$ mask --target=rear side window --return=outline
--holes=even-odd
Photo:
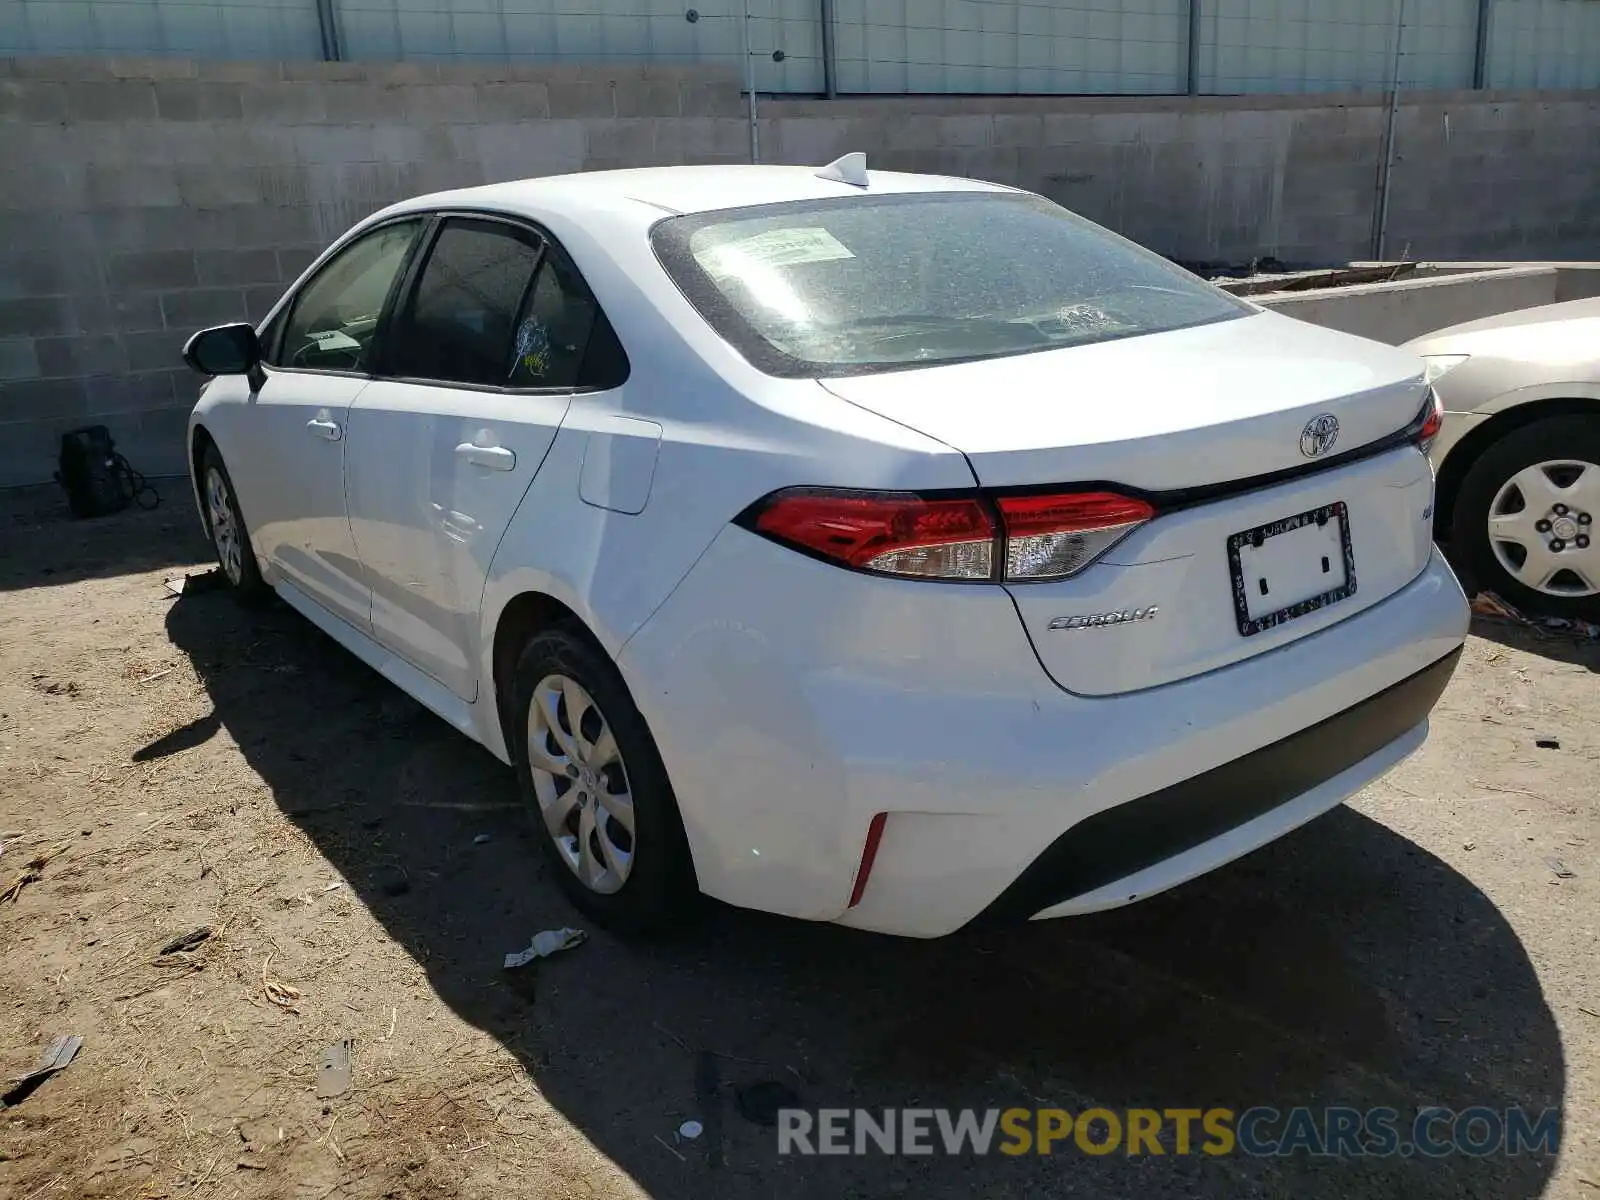
[[[559,245],[522,226],[468,217],[447,218],[394,322],[393,334],[385,338],[386,372],[401,377],[480,386],[535,389],[613,388],[626,380],[629,366],[620,342],[572,259]]]
[[[274,365],[298,369],[365,372],[369,367],[372,342],[385,304],[422,222],[415,220],[392,223],[363,236],[337,253],[298,294],[292,303]]]
[[[525,312],[517,327],[515,360],[513,364],[512,384],[524,387],[577,387],[587,348],[596,323],[597,306],[567,254],[551,246],[537,274]]]
[[[1170,330],[1247,315],[1251,308],[1151,253],[1039,197],[992,191],[875,195],[719,211],[666,219],[651,230],[658,259],[706,320],[757,367],[774,375],[805,377],[853,374],[1014,355]]]
[[[486,386],[512,386],[520,358],[514,334],[544,246],[534,233],[498,222],[456,218],[446,221],[433,245],[417,283],[398,320],[388,356],[392,373],[404,377]]]
[[[569,255],[557,243],[549,242],[518,330],[518,344],[523,350],[513,371],[516,386],[607,390],[624,384],[629,374],[629,362],[612,326]]]

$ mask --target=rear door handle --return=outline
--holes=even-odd
[[[329,441],[339,441],[342,437],[342,427],[335,421],[317,418],[308,421],[306,428],[318,436]]]
[[[515,453],[510,449],[500,446],[481,446],[470,443],[461,443],[455,449],[456,456],[474,465],[497,471],[512,471],[516,463]]]

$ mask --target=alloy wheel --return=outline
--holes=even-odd
[[[530,773],[545,827],[566,865],[586,888],[598,894],[614,894],[625,885],[633,868],[636,845],[635,814],[628,773],[612,727],[588,691],[564,674],[549,674],[538,682],[529,705],[527,742]]]
[[[1595,517],[1600,514],[1600,465],[1579,460],[1546,460],[1521,469],[1501,486],[1490,505],[1487,520],[1487,537],[1495,558],[1510,575],[1524,585],[1548,596],[1582,598],[1600,594],[1600,546],[1596,542]]]
[[[236,520],[227,481],[218,468],[213,466],[206,472],[206,497],[210,527],[220,562],[230,583],[237,586],[243,581],[243,534]]]

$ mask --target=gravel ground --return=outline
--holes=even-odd
[[[22,1075],[57,1033],[85,1038],[78,1060],[0,1116],[0,1196],[508,1197],[1259,1196],[1600,1197],[1600,727],[1600,646],[1485,623],[1475,632],[1422,753],[1343,808],[1232,867],[1141,905],[1104,915],[919,944],[711,907],[701,922],[669,945],[637,946],[597,932],[584,946],[515,975],[499,965],[536,930],[577,923],[525,837],[510,773],[283,608],[250,615],[216,592],[172,598],[161,582],[207,560],[182,483],[168,480],[160,510],[71,523],[53,492],[0,494],[0,889],[36,855],[53,856],[0,915],[0,1074]],[[781,1080],[811,1106],[1314,1107],[1559,1107],[1564,1129],[1561,1155],[1360,1159],[1141,1156],[779,1158],[773,1133],[740,1115],[741,1088]],[[354,1085],[343,1097],[318,1098],[316,1072],[324,1046],[353,1039]],[[168,940],[206,925],[211,935],[191,950],[159,954]],[[690,1117],[705,1126],[698,1140],[676,1136]]]

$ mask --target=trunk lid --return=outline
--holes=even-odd
[[[1432,474],[1425,455],[1410,445],[1241,491],[1227,485],[1313,465],[1300,443],[1310,421],[1330,413],[1340,426],[1329,459],[1393,435],[1415,418],[1427,395],[1419,361],[1401,351],[1270,313],[1195,328],[1010,358],[823,381],[830,392],[962,450],[984,488],[1043,487],[1073,490],[1088,485],[1153,493],[1200,492],[1181,498],[1072,579],[1007,585],[1044,668],[1060,686],[1085,695],[1107,695],[1166,684],[1250,657],[1323,629],[1378,602],[1418,576],[1431,554]],[[1267,526],[1277,531],[1239,549],[1237,568],[1229,539]],[[1310,512],[1319,514],[1293,529],[1278,526]],[[1343,553],[1340,525],[1348,531],[1349,555]],[[1273,616],[1298,605],[1293,617]]]
[[[1193,328],[1026,355],[923,369],[826,379],[821,384],[842,398],[942,441],[966,454],[981,485],[993,487],[1102,480],[1156,492],[1221,483],[1307,464],[1300,450],[1300,434],[1310,418],[1330,411],[1341,423],[1334,454],[1380,439],[1405,425],[1419,410],[1425,394],[1420,360],[1403,351],[1268,312]]]

